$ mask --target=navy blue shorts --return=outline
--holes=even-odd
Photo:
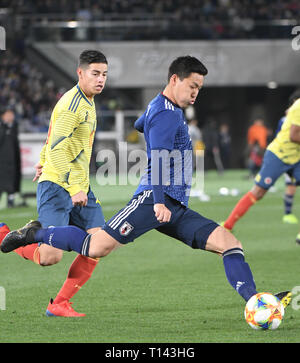
[[[148,231],[155,229],[160,232],[179,240],[191,247],[197,249],[205,249],[206,243],[209,236],[215,228],[220,226],[213,221],[202,216],[198,213],[186,207],[179,202],[166,195],[165,196],[165,205],[172,212],[170,222],[165,223],[161,223],[157,220],[153,209],[154,203],[153,201],[152,190],[147,190],[133,197],[124,209],[122,209],[108,221],[104,225],[103,229],[120,243],[125,244],[134,240]]]
[[[71,198],[68,192],[63,188],[57,184],[49,181],[45,181],[38,183],[37,192],[37,209],[39,217],[38,218],[44,228],[51,226],[61,226],[74,225],[84,230],[103,226],[105,222],[100,202],[96,198],[90,189],[87,195],[88,199],[87,206],[83,207],[77,206],[73,206]]]
[[[266,150],[263,161],[262,166],[255,178],[255,183],[263,189],[268,190],[276,181],[282,174],[287,173],[293,176],[294,184],[300,185],[300,162],[293,164],[287,164],[277,157],[272,151]]]

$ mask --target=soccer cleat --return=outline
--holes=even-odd
[[[58,304],[53,303],[53,298],[52,300],[51,298],[46,311],[46,316],[51,317],[83,317],[86,315],[82,313],[77,313],[71,306],[72,303],[70,301],[66,300]]]
[[[283,216],[282,221],[283,223],[290,224],[297,224],[298,222],[298,218],[293,214],[287,214]]]
[[[39,221],[30,221],[23,227],[17,230],[9,232],[5,237],[2,242],[0,248],[3,253],[7,253],[12,251],[20,247],[25,246],[29,244],[35,243],[35,239],[34,238],[36,231],[42,227]]]
[[[300,233],[298,233],[296,237],[296,243],[300,245]]]
[[[289,291],[283,291],[285,292],[280,292],[274,295],[280,300],[284,307],[285,308],[290,304],[292,297],[292,293]]]

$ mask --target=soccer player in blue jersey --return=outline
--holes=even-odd
[[[222,256],[225,271],[228,281],[232,286],[246,301],[257,292],[254,280],[249,265],[245,262],[243,249],[241,243],[228,231],[213,221],[188,208],[189,191],[191,187],[192,167],[192,145],[183,109],[194,104],[208,71],[204,65],[196,58],[189,56],[184,56],[174,60],[169,68],[168,83],[163,92],[157,95],[149,104],[145,112],[135,123],[135,128],[143,134],[147,145],[148,166],[133,197],[126,206],[105,223],[103,229],[92,235],[74,226],[41,228],[30,222],[24,227],[7,235],[3,241],[1,247],[2,252],[8,252],[22,245],[36,241],[48,244],[54,247],[68,251],[73,250],[85,256],[96,258],[105,256],[115,249],[132,241],[148,231],[155,229],[160,232],[177,239],[194,249],[200,249],[213,252]],[[279,298],[285,297],[287,293],[280,293]]]

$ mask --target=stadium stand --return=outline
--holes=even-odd
[[[198,0],[167,0],[163,1],[147,0],[132,0],[128,1],[112,0],[104,0],[100,2],[95,0],[87,0],[71,1],[61,0],[45,1],[3,0],[1,8],[8,8],[18,26],[28,30],[29,25],[39,30],[33,35],[39,38],[49,36],[48,32],[40,31],[46,27],[56,28],[65,27],[58,22],[69,21],[80,21],[87,30],[81,34],[82,38],[96,40],[100,38],[110,40],[183,39],[237,39],[288,38],[292,26],[296,25],[300,14],[300,6],[298,1],[292,0],[207,0],[199,2]],[[76,39],[74,29],[64,29],[58,34],[54,32],[55,36],[65,40]],[[98,31],[100,25],[103,31]]]
[[[166,0],[162,1],[150,0],[104,0],[100,2],[95,0],[79,0],[75,1],[59,0],[2,0],[0,7],[0,23],[7,31],[7,51],[1,52],[0,63],[0,104],[13,107],[19,122],[20,133],[46,132],[53,105],[68,86],[57,83],[50,72],[43,72],[40,66],[28,51],[35,42],[44,41],[58,43],[65,41],[88,42],[101,41],[105,42],[118,41],[176,40],[181,41],[195,40],[222,41],[235,40],[290,39],[292,28],[300,22],[300,2],[293,0],[202,0]],[[130,88],[120,91],[115,87],[107,88],[101,98],[101,108],[106,111],[120,109],[133,110],[141,107],[135,100],[141,101],[141,90]],[[213,111],[221,114],[228,111],[221,103]],[[108,122],[102,122],[102,130],[110,130],[111,121],[108,117]],[[208,62],[213,61],[222,68],[222,58],[208,58]],[[210,96],[211,92],[221,92],[221,89],[205,90],[203,97]],[[283,104],[291,88],[282,91]],[[200,123],[204,120],[208,111],[204,108],[200,117]],[[230,115],[226,115],[226,122],[233,123],[237,121]],[[281,109],[270,115],[275,122]],[[222,93],[218,99],[226,99],[227,105],[231,102]],[[151,55],[156,60],[156,52]],[[246,118],[249,114],[245,108]],[[204,104],[211,104],[208,100]]]

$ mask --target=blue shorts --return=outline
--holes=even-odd
[[[220,226],[213,221],[202,216],[196,212],[186,207],[177,201],[165,194],[165,205],[172,212],[170,222],[165,223],[161,223],[157,220],[153,209],[154,203],[153,201],[152,190],[145,190],[145,191],[133,197],[128,204],[107,222],[105,224],[103,229],[120,243],[125,244],[134,240],[146,232],[154,229],[169,236],[179,240],[191,247],[197,249],[205,249],[206,243],[209,236],[215,228]]]
[[[87,206],[83,207],[77,206],[73,206],[71,198],[68,192],[60,186],[50,181],[45,181],[38,183],[37,192],[37,209],[39,217],[38,218],[44,228],[51,226],[61,226],[74,225],[84,230],[87,230],[91,228],[102,227],[105,222],[100,203],[96,198],[90,189],[87,195],[88,199]]]
[[[296,185],[300,185],[300,162],[293,164],[286,164],[276,156],[272,151],[266,150],[263,161],[262,166],[255,178],[255,183],[263,189],[268,190],[276,181],[282,174],[287,173],[293,176]]]

